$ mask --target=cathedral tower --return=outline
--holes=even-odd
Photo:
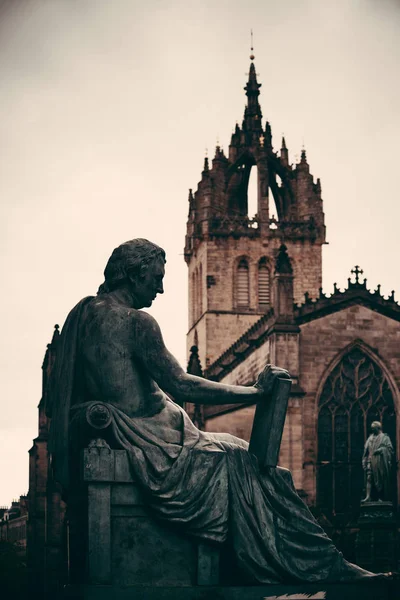
[[[228,157],[218,145],[211,163],[205,158],[201,179],[195,192],[189,191],[189,210],[185,248],[185,257],[189,270],[189,313],[188,348],[198,345],[200,362],[205,369],[211,364],[250,327],[266,313],[274,309],[272,286],[277,255],[283,243],[286,247],[293,270],[294,301],[301,304],[307,291],[311,299],[317,297],[322,283],[321,247],[326,240],[320,182],[312,179],[304,148],[299,165],[291,166],[284,137],[279,154],[273,150],[271,127],[267,121],[263,127],[259,98],[260,90],[252,55],[246,90],[247,102],[241,127],[237,124],[231,139]],[[257,215],[249,215],[248,188],[252,168],[257,170]]]

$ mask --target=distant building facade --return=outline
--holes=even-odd
[[[52,478],[47,447],[50,421],[45,412],[49,377],[55,360],[59,336],[59,326],[56,325],[52,340],[48,345],[42,366],[42,395],[38,408],[38,436],[33,440],[33,444],[29,452],[29,488],[28,497],[29,515],[27,523],[27,564],[32,586],[34,586],[37,594],[56,589],[67,567],[66,545],[66,532],[67,524],[65,516],[66,507],[61,497],[61,490]]]
[[[218,145],[211,166],[206,158],[197,191],[190,190],[185,253],[188,270],[189,295],[188,370],[214,380],[232,384],[252,384],[267,362],[289,369],[293,383],[281,446],[280,463],[292,471],[296,487],[330,533],[338,538],[352,538],[342,545],[353,560],[355,532],[364,482],[361,460],[365,441],[372,421],[379,420],[392,442],[397,458],[399,454],[400,364],[400,307],[392,295],[385,299],[378,289],[370,291],[359,267],[353,268],[346,290],[336,289],[329,297],[322,291],[322,246],[325,242],[325,225],[320,181],[312,177],[304,148],[299,164],[291,165],[284,138],[279,152],[274,152],[270,123],[263,124],[255,65],[251,62],[246,91],[247,101],[242,126],[236,125],[227,157]],[[226,431],[245,439],[250,438],[255,406],[212,406],[196,407],[188,404],[187,409],[198,426],[208,431]],[[257,170],[257,215],[249,215],[249,181],[252,168]],[[396,507],[400,489],[400,471],[393,472],[392,497]]]
[[[4,507],[0,508],[0,541],[6,541],[15,545],[18,549],[19,554],[22,556],[26,556],[27,536],[27,525],[28,515],[27,496],[22,495],[19,500],[14,500],[9,508]]]

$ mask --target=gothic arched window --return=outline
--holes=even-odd
[[[239,262],[237,267],[236,280],[236,302],[238,307],[249,307],[249,268],[247,260],[243,257]]]
[[[270,304],[270,272],[268,267],[266,258],[264,257],[259,261],[258,268],[258,303],[261,310],[268,308]]]
[[[396,446],[396,418],[392,393],[387,380],[381,368],[357,345],[346,353],[327,378],[319,399],[318,414],[317,504],[328,520],[345,525],[357,516],[363,491],[364,477],[361,461],[365,442],[370,432],[370,425],[375,419],[383,423],[383,431],[390,436],[394,449]]]

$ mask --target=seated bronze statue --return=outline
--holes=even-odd
[[[140,309],[151,306],[157,294],[162,294],[166,252],[144,239],[134,239],[116,248],[106,266],[105,279],[96,296],[83,299],[69,314],[61,335],[53,381],[52,406],[48,407],[52,418],[49,444],[56,479],[67,491],[71,483],[71,452],[77,450],[73,426],[92,402],[103,402],[111,416],[110,427],[114,448],[125,449],[136,478],[145,492],[154,515],[203,541],[220,544],[229,540],[239,567],[255,582],[266,583],[285,581],[336,581],[370,577],[374,575],[346,561],[318,524],[295,490],[290,472],[280,467],[261,469],[255,456],[248,451],[248,443],[232,435],[206,432],[198,430],[178,403],[222,404],[268,402],[276,377],[290,378],[288,371],[267,365],[254,386],[248,387],[222,384],[187,374],[165,346],[159,326],[152,316]]]

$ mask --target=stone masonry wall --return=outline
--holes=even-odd
[[[228,374],[222,379],[222,382],[227,384],[246,385],[254,384],[258,375],[264,367],[269,361],[269,343],[267,340],[266,343],[262,345],[251,353],[246,359],[237,366]]]
[[[196,328],[199,341],[199,356],[204,368],[213,362],[231,345],[263,314],[258,305],[258,263],[262,257],[266,257],[270,268],[271,288],[274,271],[275,254],[281,243],[280,239],[273,237],[261,239],[242,236],[238,238],[219,238],[202,243],[189,265],[189,330],[187,344],[188,354],[194,340],[194,332]],[[294,273],[294,299],[296,303],[304,302],[304,294],[307,290],[312,298],[318,297],[321,280],[321,247],[308,241],[287,241],[288,253],[292,261]],[[249,268],[249,281],[250,303],[248,308],[237,308],[235,294],[235,279],[238,260],[242,257],[247,257]],[[202,313],[207,312],[207,319],[201,318],[194,321],[192,317],[200,314],[198,294],[193,292],[192,273],[202,264]]]

